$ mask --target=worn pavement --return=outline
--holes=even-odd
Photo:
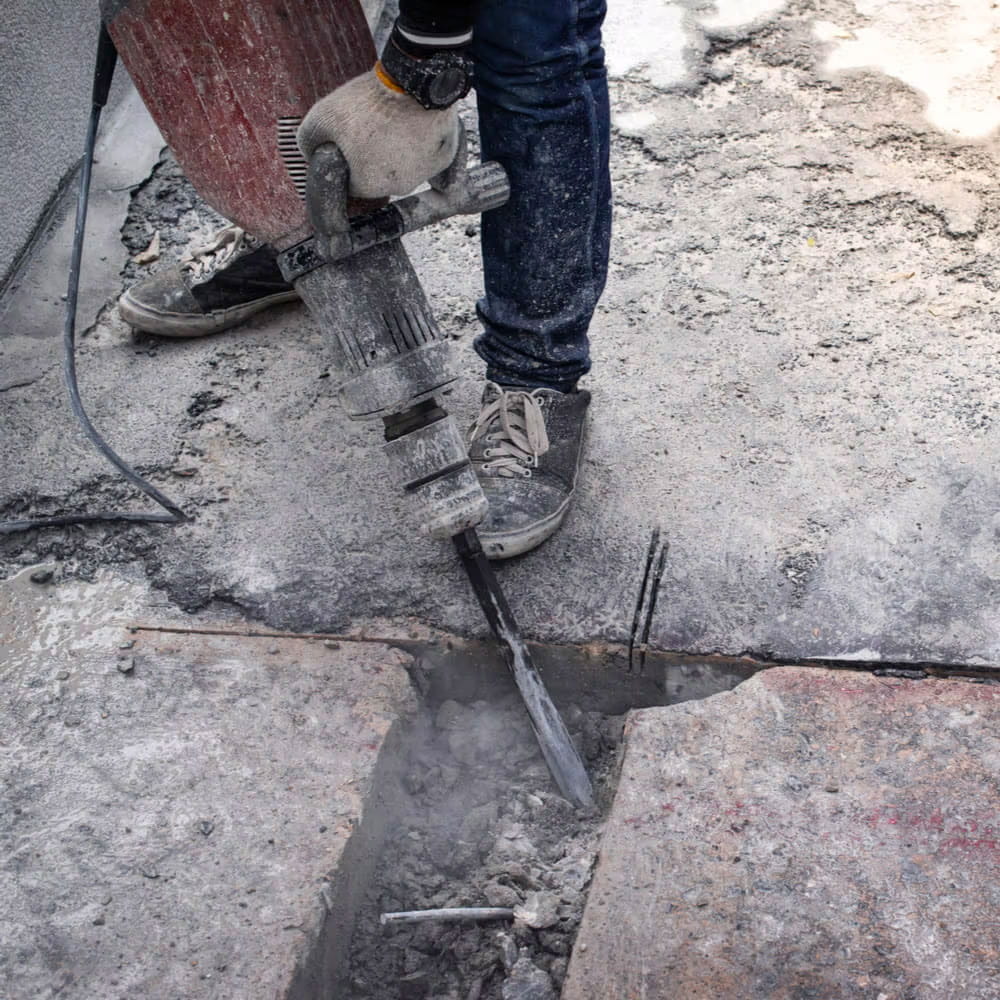
[[[0,822],[0,995],[11,1000],[162,997],[300,1000],[332,987],[343,968],[354,915],[377,857],[397,780],[395,768],[415,706],[404,653],[376,643],[325,644],[320,641],[128,631],[127,625],[174,620],[138,574],[101,572],[93,582],[68,581],[41,566],[0,583],[4,699],[0,708],[0,759],[4,806]]]
[[[616,213],[612,273],[594,325],[593,420],[577,505],[557,539],[499,572],[526,632],[543,640],[629,640],[639,603],[652,647],[701,653],[982,664],[1000,660],[1000,523],[996,500],[1000,362],[995,351],[998,225],[995,53],[999,13],[986,2],[801,0],[787,3],[613,4],[608,36],[614,95]],[[117,447],[196,516],[183,528],[50,531],[0,542],[4,572],[54,557],[69,574],[136,560],[176,607],[237,608],[272,625],[330,629],[407,615],[466,634],[485,630],[449,546],[415,536],[404,499],[389,495],[375,429],[344,422],[328,379],[324,337],[301,308],[285,307],[214,339],[175,344],[132,334],[112,310],[91,302],[82,317],[81,382],[95,420]],[[142,506],[85,443],[67,413],[58,373],[58,296],[23,294],[5,304],[0,350],[4,516],[127,503]],[[469,377],[451,400],[464,422],[472,417],[479,388],[470,342],[480,278],[476,222],[459,219],[407,243],[441,321],[469,360]],[[170,166],[162,164],[132,198],[127,248],[102,243],[101,303],[143,270],[126,259],[161,230],[168,251],[208,222],[172,188],[159,202],[151,194]],[[112,235],[121,226],[126,196],[119,192],[95,227]],[[645,572],[655,528],[666,553],[661,580]]]
[[[602,840],[598,864],[562,996],[564,1000],[680,998],[871,1000],[993,1000],[1000,991],[1000,939],[997,934],[1000,804],[998,789],[1000,689],[963,680],[915,680],[812,668],[775,668],[710,699],[633,712],[627,725],[621,782]]]

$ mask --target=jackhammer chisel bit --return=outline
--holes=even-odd
[[[457,214],[477,214],[503,204],[509,196],[508,180],[498,163],[469,167],[463,130],[452,166],[431,181],[429,189],[391,203],[367,215],[350,219],[347,210],[348,168],[340,151],[332,142],[318,148],[311,159],[305,197],[315,235],[284,250],[278,259],[286,279],[294,283],[310,311],[332,336],[341,402],[351,419],[382,419],[386,451],[397,483],[412,498],[422,531],[441,540],[452,538],[477,597],[522,696],[546,762],[560,791],[579,808],[594,805],[590,782],[579,755],[541,679],[474,530],[485,515],[488,504],[470,463],[461,431],[437,398],[456,378],[449,339],[441,333],[399,238],[406,233]],[[351,325],[345,324],[343,302],[352,302]]]

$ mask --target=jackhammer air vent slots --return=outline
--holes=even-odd
[[[402,309],[383,315],[383,320],[397,352],[401,354],[440,339],[440,331],[434,319],[417,307],[405,307]]]
[[[304,201],[306,189],[306,181],[308,170],[307,162],[300,152],[297,142],[297,132],[302,120],[301,117],[283,117],[278,119],[278,146],[281,157],[299,195]]]

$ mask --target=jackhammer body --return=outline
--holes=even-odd
[[[348,213],[348,168],[335,144],[322,145],[307,164],[294,143],[297,126],[315,101],[373,65],[376,56],[358,0],[297,0],[294,25],[289,22],[287,4],[266,0],[241,0],[241,4],[179,4],[174,0],[102,0],[102,11],[109,32],[142,97],[192,183],[214,208],[278,250],[281,267],[327,335],[340,402],[350,419],[381,419],[392,476],[414,503],[417,525],[435,538],[453,538],[477,596],[518,684],[547,762],[561,791],[578,806],[592,804],[590,781],[556,709],[549,698],[474,532],[488,508],[453,417],[441,405],[440,396],[457,378],[449,340],[440,331],[399,238],[408,231],[458,213],[480,213],[505,202],[509,192],[506,176],[495,163],[468,168],[463,133],[453,165],[429,183],[431,188],[352,219]]]

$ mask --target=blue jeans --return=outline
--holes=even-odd
[[[590,367],[588,328],[606,280],[611,223],[609,98],[601,35],[606,0],[482,0],[476,22],[473,50],[483,160],[498,160],[510,176],[512,194],[507,204],[482,216],[482,237],[485,295],[476,306],[485,331],[473,345],[487,364],[487,378],[502,384],[570,391]]]

